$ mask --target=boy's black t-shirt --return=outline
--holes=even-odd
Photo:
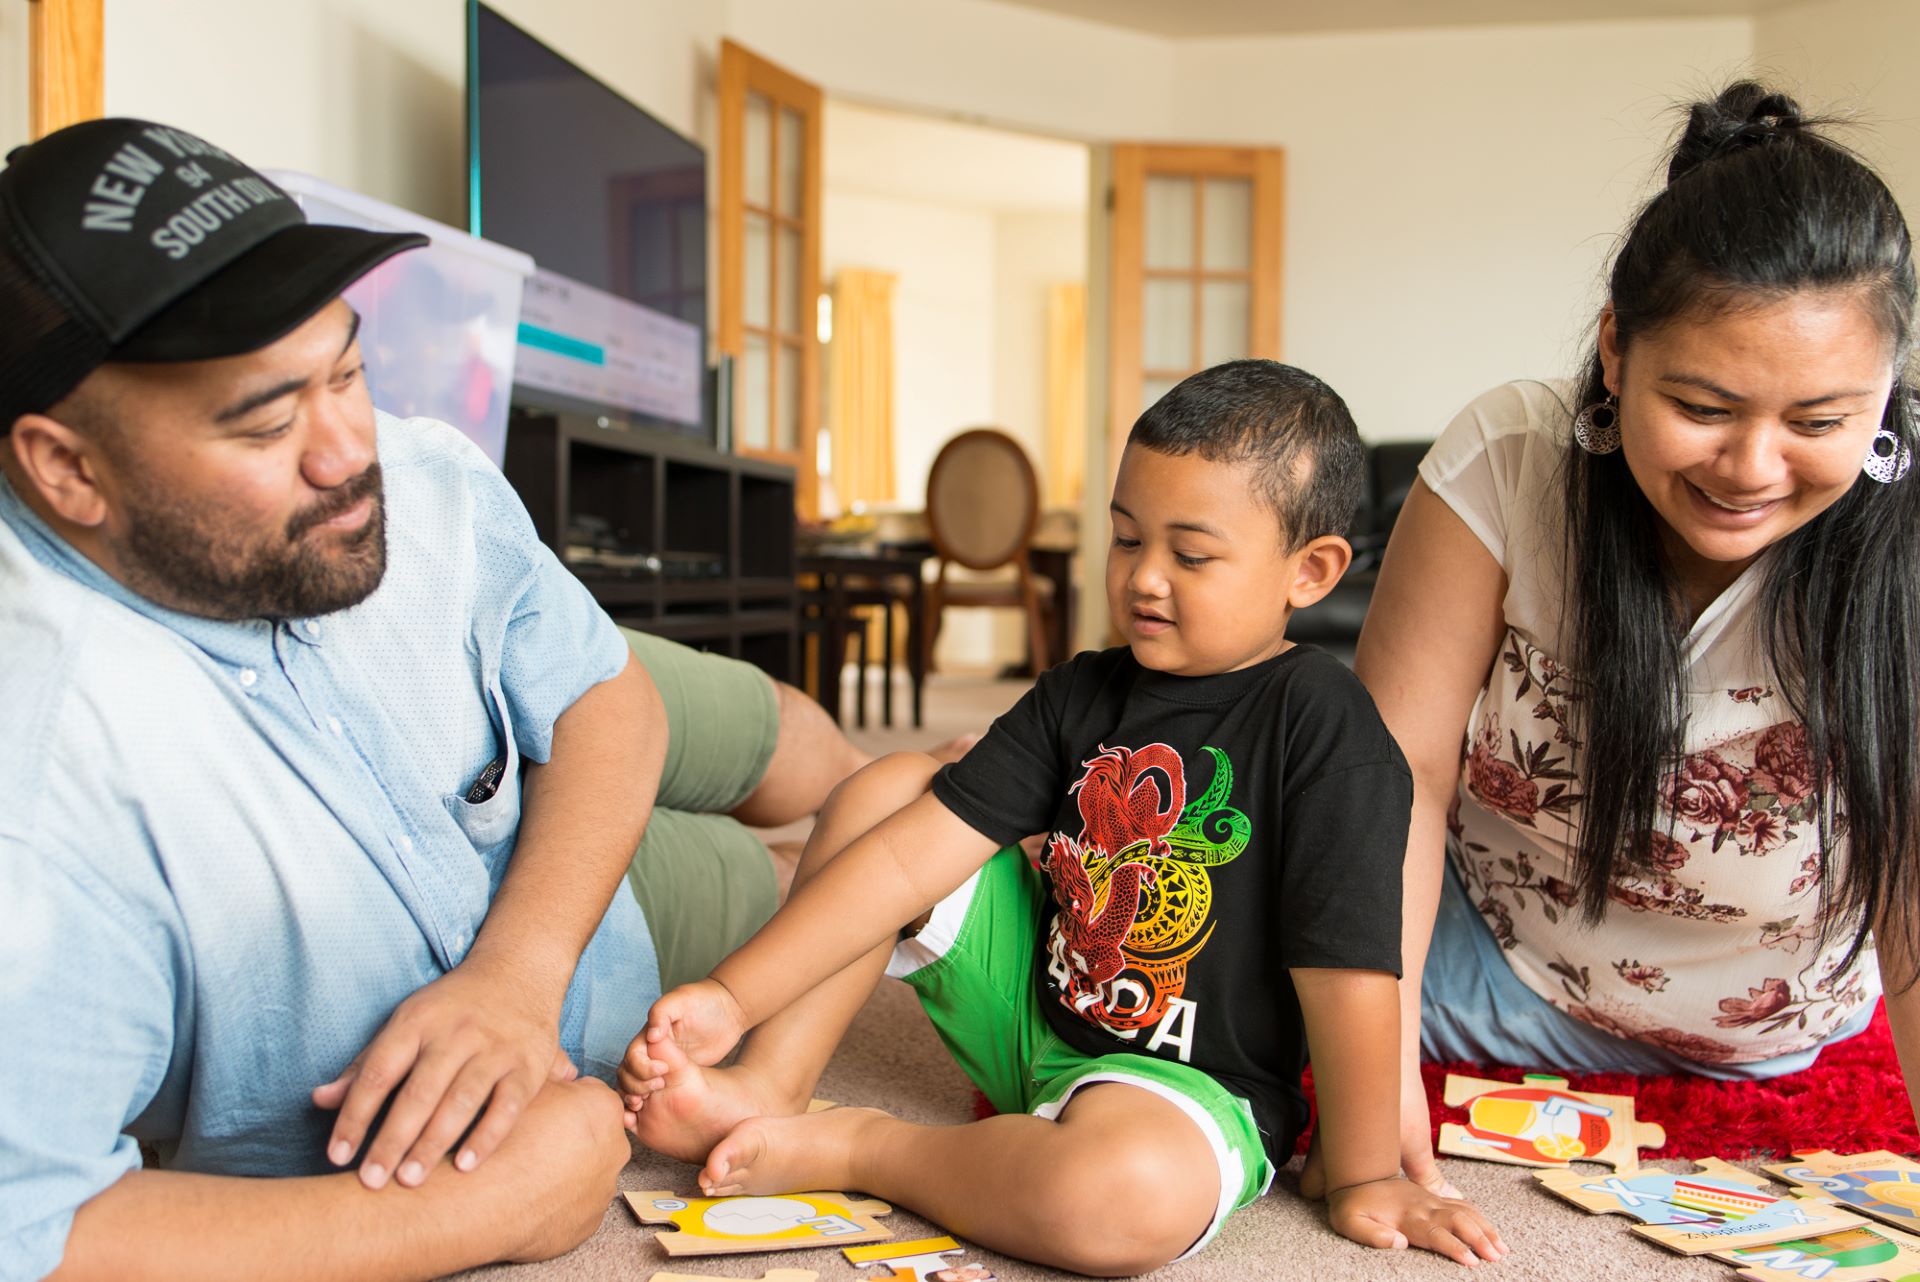
[[[1251,668],[1203,677],[1180,677],[1144,669],[1126,648],[1084,653],[1050,670],[960,761],[944,767],[933,781],[935,795],[969,826],[1003,845],[1048,830],[1043,869],[1054,891],[1039,923],[1035,981],[1040,1005],[1061,1040],[1093,1056],[1128,1051],[1188,1063],[1250,1101],[1272,1161],[1284,1165],[1308,1116],[1299,1081],[1308,1053],[1290,966],[1400,971],[1401,872],[1413,793],[1409,769],[1359,679],[1326,652],[1298,646]]]

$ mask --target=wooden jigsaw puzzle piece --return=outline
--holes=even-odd
[[[1797,1153],[1793,1162],[1767,1165],[1765,1169],[1779,1179],[1820,1198],[1835,1201],[1852,1210],[1907,1230],[1920,1229],[1920,1164],[1885,1149],[1848,1155],[1834,1154],[1826,1149]]]
[[[1467,1123],[1443,1123],[1437,1150],[1448,1155],[1535,1167],[1565,1168],[1573,1161],[1599,1162],[1623,1170],[1638,1168],[1638,1149],[1664,1146],[1665,1130],[1656,1124],[1636,1121],[1634,1098],[1570,1090],[1564,1077],[1530,1073],[1519,1083],[1448,1075],[1442,1097],[1447,1105],[1467,1110]]]
[[[1865,1221],[1843,1208],[1814,1200],[1780,1196],[1767,1191],[1767,1180],[1718,1159],[1708,1158],[1698,1161],[1695,1171],[1678,1173],[1645,1168],[1598,1177],[1572,1171],[1540,1171],[1534,1178],[1548,1190],[1594,1214],[1620,1213],[1640,1221],[1632,1231],[1678,1253],[1692,1255],[1813,1238],[1864,1225]]]
[[[1752,1282],[1805,1282],[1808,1278],[1828,1282],[1903,1282],[1920,1276],[1920,1239],[1883,1225],[1865,1224],[1825,1235],[1736,1250],[1715,1250],[1712,1256],[1736,1265],[1737,1276]]]
[[[846,1248],[842,1253],[849,1262],[857,1266],[887,1266],[889,1272],[868,1274],[863,1282],[945,1282],[950,1277],[956,1282],[995,1282],[993,1273],[986,1266],[944,1258],[962,1253],[966,1248],[951,1237],[940,1237],[915,1241]]]
[[[684,1198],[667,1191],[625,1192],[626,1203],[643,1223],[673,1226],[672,1230],[656,1234],[655,1242],[670,1255],[679,1256],[829,1247],[891,1239],[892,1233],[873,1218],[891,1212],[889,1204],[871,1199],[855,1199],[839,1192],[809,1192],[762,1197]]]

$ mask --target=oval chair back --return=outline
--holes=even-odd
[[[929,535],[939,560],[929,606],[932,626],[927,630],[928,662],[946,604],[1021,607],[1028,616],[1030,666],[1036,673],[1048,666],[1042,613],[1042,592],[1030,567],[1029,549],[1042,511],[1037,474],[1022,445],[1009,434],[994,428],[974,428],[956,435],[941,448],[928,475],[926,512]],[[947,585],[946,574],[949,561],[977,572],[1015,566],[1016,582],[1005,586],[986,584]]]

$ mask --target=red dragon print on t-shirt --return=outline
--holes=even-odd
[[[1184,764],[1177,751],[1165,743],[1153,743],[1137,749],[1101,745],[1072,789],[1083,827],[1077,836],[1053,833],[1043,859],[1058,909],[1049,941],[1050,973],[1061,988],[1062,1000],[1084,1018],[1124,1033],[1157,1024],[1184,990],[1187,966],[1210,939],[1212,890],[1208,869],[1236,858],[1247,845],[1250,826],[1245,814],[1226,805],[1233,781],[1227,754],[1206,746],[1215,768],[1205,794],[1189,806]]]

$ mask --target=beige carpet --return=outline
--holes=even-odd
[[[1652,1279],[1733,1279],[1732,1268],[1707,1259],[1687,1260],[1632,1236],[1623,1216],[1591,1217],[1535,1188],[1529,1174],[1519,1168],[1452,1160],[1443,1163],[1450,1177],[1495,1223],[1514,1253],[1484,1276],[1543,1282],[1640,1282]],[[1430,1255],[1368,1251],[1339,1239],[1326,1225],[1323,1209],[1296,1196],[1293,1171],[1284,1172],[1269,1196],[1233,1218],[1203,1254],[1151,1275],[1166,1282],[1198,1282],[1203,1279],[1346,1279],[1459,1278],[1462,1267]],[[885,980],[852,1029],[821,1083],[820,1096],[845,1104],[876,1106],[918,1123],[957,1124],[971,1120],[973,1094],[903,984]],[[640,1226],[622,1202],[616,1201],[593,1238],[565,1257],[541,1264],[476,1270],[460,1276],[504,1282],[643,1282],[657,1270],[756,1280],[775,1267],[815,1269],[823,1282],[853,1282],[876,1272],[848,1264],[838,1251],[824,1250],[669,1261],[653,1243],[654,1228]],[[855,733],[855,739],[870,750],[925,746],[964,730],[980,728],[1021,693],[1020,683],[949,677],[930,689],[926,730]],[[638,1148],[620,1180],[622,1190],[668,1189],[691,1194],[694,1168]],[[1070,1277],[973,1248],[962,1259],[988,1264],[1002,1282]],[[901,1209],[885,1219],[900,1241],[939,1234],[941,1229]]]

